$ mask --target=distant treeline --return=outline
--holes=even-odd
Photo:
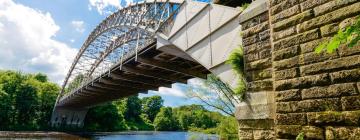
[[[232,117],[225,116],[217,112],[208,111],[202,105],[190,105],[173,108],[163,106],[163,99],[159,96],[145,97],[141,99],[135,96],[130,97],[104,104],[90,109],[87,114],[83,128],[57,128],[58,131],[115,131],[138,130],[176,131],[198,131],[208,133],[225,135],[237,133],[237,125],[236,120]],[[61,88],[56,84],[49,82],[47,76],[43,74],[25,74],[20,72],[10,71],[0,71],[0,130],[7,131],[11,130],[20,131],[26,130],[30,131],[41,130],[55,130],[49,127],[49,122],[54,104],[58,93]]]
[[[53,83],[49,82],[47,76],[43,74],[24,74],[20,72],[8,71],[0,71],[0,130],[45,130],[49,129],[49,121],[55,101],[59,92],[59,86]]]

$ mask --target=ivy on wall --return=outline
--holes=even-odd
[[[320,44],[315,50],[316,53],[319,53],[326,49],[327,53],[331,53],[335,51],[341,44],[345,44],[350,48],[354,47],[358,42],[360,39],[360,17],[359,15],[355,24],[348,27],[344,30],[340,29],[336,35],[328,41],[326,41]]]
[[[239,96],[240,96],[241,99],[243,99],[245,98],[246,86],[246,81],[244,77],[244,64],[243,55],[243,51],[242,47],[237,47],[239,48],[234,49],[229,56],[228,60],[225,62],[230,65],[231,65],[232,68],[238,76],[239,79],[238,80],[236,87],[233,89],[235,94]]]

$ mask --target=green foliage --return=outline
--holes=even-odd
[[[77,75],[70,83],[69,82],[67,88],[65,89],[65,93],[71,92],[73,90],[79,87],[83,81],[84,79],[85,81],[85,76],[81,74]]]
[[[48,123],[51,116],[53,106],[55,102],[57,95],[59,91],[59,87],[55,84],[48,82],[46,75],[42,74],[24,74],[19,72],[9,71],[0,71],[0,130],[48,130]]]
[[[156,116],[155,121],[154,119],[154,124],[155,130],[162,131],[174,131],[179,129],[177,120],[176,119],[172,112],[172,108],[168,107],[165,107],[161,108],[159,113]]]
[[[241,9],[242,7],[244,11],[247,7],[248,9],[248,6],[251,4],[249,3],[245,3],[241,5]]]
[[[316,53],[319,53],[326,49],[327,51],[327,53],[333,53],[341,44],[345,44],[350,48],[351,48],[357,44],[360,39],[360,17],[359,15],[355,24],[348,27],[344,30],[340,29],[338,32],[331,40],[321,43],[315,50]]]
[[[237,120],[233,117],[225,117],[225,119],[224,117],[218,126],[217,129],[218,130],[217,134],[219,134],[222,139],[229,140],[238,140],[238,134],[237,136],[238,130]]]
[[[304,133],[302,131],[301,134],[300,132],[296,138],[296,140],[304,140]]]
[[[153,122],[157,114],[160,110],[160,109],[163,105],[163,101],[164,102],[161,97],[162,96],[153,96],[151,97],[144,97],[142,100],[142,113],[144,114],[143,116],[150,120],[152,122]]]
[[[137,96],[133,96],[126,98],[122,100],[122,112],[124,116],[127,121],[131,121],[140,120],[141,108],[142,108],[141,101]]]
[[[220,113],[216,112],[211,112],[205,109],[203,106],[199,105],[188,105],[186,106],[182,106],[173,109],[173,113],[176,117],[179,123],[179,126],[181,130],[185,130],[198,129],[196,128],[203,129],[212,128],[217,126],[223,116]]]
[[[239,77],[237,85],[234,90],[234,92],[235,94],[240,96],[241,99],[244,99],[245,97],[246,85],[246,81],[244,77],[244,64],[243,55],[243,51],[242,47],[241,47],[234,49],[231,54],[230,54],[228,59],[226,62],[226,63],[231,65],[232,68],[236,73]]]
[[[111,103],[107,103],[107,104],[99,106],[92,108],[89,110],[85,119],[84,125],[84,129],[88,131],[112,131],[125,130],[127,129],[125,123],[124,117],[119,113],[115,105]]]

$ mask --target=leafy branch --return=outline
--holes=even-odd
[[[355,24],[348,27],[347,27],[344,32],[341,28],[338,32],[331,40],[323,42],[323,43],[318,46],[315,50],[316,53],[320,53],[324,50],[326,49],[328,53],[331,53],[338,48],[341,44],[345,44],[350,48],[351,48],[357,44],[357,43],[360,39],[360,17],[359,15]]]
[[[231,54],[230,53],[228,60],[225,62],[230,65],[231,65],[232,68],[236,73],[239,77],[237,84],[237,85],[234,90],[234,92],[237,96],[238,94],[242,100],[243,99],[245,98],[246,85],[246,81],[244,77],[244,64],[243,55],[243,51],[242,47],[237,47],[239,48],[234,49]]]

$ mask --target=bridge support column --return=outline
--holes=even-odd
[[[52,115],[51,122],[51,126],[54,127],[83,127],[86,114],[88,110],[89,109],[72,109],[56,107]]]
[[[274,129],[275,105],[273,88],[272,69],[272,59],[270,35],[269,18],[267,0],[256,0],[240,15],[240,23],[242,27],[242,35],[244,52],[245,70],[246,78],[248,82],[248,90],[246,94],[245,101],[240,104],[236,107],[236,117],[239,123],[239,136],[241,140],[254,139],[275,139],[275,134]]]

